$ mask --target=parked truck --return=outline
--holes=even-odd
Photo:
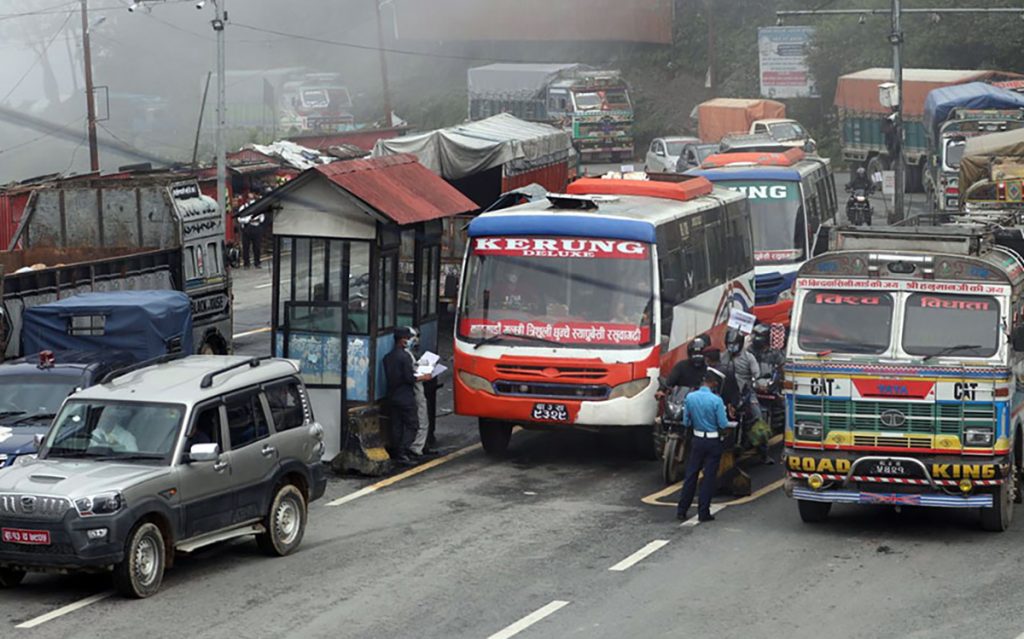
[[[634,154],[633,122],[634,115],[627,85],[618,70],[599,70],[577,63],[560,64],[494,64],[468,69],[469,118],[479,120],[504,112],[523,120],[557,125],[570,132],[573,144],[583,162],[610,161],[630,161]]]
[[[82,292],[128,290],[179,290],[190,296],[193,316],[193,342],[198,353],[228,354],[232,332],[231,281],[225,265],[223,222],[215,201],[201,194],[196,180],[168,173],[115,181],[82,179],[56,181],[33,190],[7,251],[0,252],[2,307],[0,314],[0,351],[6,359],[22,355],[21,338],[22,315],[25,309]]]
[[[960,194],[958,183],[959,167],[968,139],[985,135],[1024,127],[1024,94],[980,82],[967,83],[932,90],[925,99],[924,120],[927,142],[927,157],[924,176],[924,187],[933,211],[954,211],[959,208]]]
[[[890,68],[871,68],[839,77],[834,103],[840,120],[840,137],[843,159],[852,166],[864,166],[871,176],[890,168],[892,163],[890,151],[894,142],[890,118],[892,110],[882,106],[879,100],[879,84],[893,81]],[[904,154],[908,166],[906,189],[913,192],[923,192],[928,150],[927,137],[923,123],[924,105],[928,93],[938,88],[972,82],[990,82],[1010,78],[1013,74],[987,70],[954,70],[909,68],[903,70],[903,88]]]

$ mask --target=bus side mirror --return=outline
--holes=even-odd
[[[1011,341],[1013,350],[1017,352],[1024,352],[1024,325],[1015,328],[1012,333]]]

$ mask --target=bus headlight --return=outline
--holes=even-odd
[[[823,427],[819,424],[806,423],[798,422],[795,426],[795,434],[797,439],[802,440],[809,440],[820,441],[823,434]]]
[[[458,375],[463,384],[472,390],[480,391],[489,393],[493,393],[493,388],[490,382],[484,378],[466,371],[459,371]]]
[[[967,427],[964,432],[964,438],[966,446],[985,447],[989,447],[993,445],[994,439],[994,430],[990,427]]]
[[[607,399],[628,398],[633,398],[645,390],[650,384],[650,378],[643,378],[620,384],[612,388],[610,393]]]

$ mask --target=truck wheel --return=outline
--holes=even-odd
[[[820,502],[804,500],[797,500],[800,517],[804,523],[819,523],[826,520],[830,512],[832,504],[831,502]]]
[[[981,526],[984,530],[994,532],[1004,532],[1009,528],[1012,521],[1015,495],[1017,468],[1013,456],[1011,456],[1010,469],[1007,479],[993,494],[993,506],[989,508],[982,508],[980,512],[980,520]]]
[[[162,533],[157,525],[151,522],[143,522],[133,529],[126,543],[124,560],[114,566],[113,579],[115,589],[125,597],[141,599],[151,596],[159,590],[165,570],[165,541]]]
[[[26,575],[25,571],[4,568],[0,568],[0,588],[4,589],[17,587],[22,581]]]
[[[482,446],[487,455],[493,457],[503,457],[507,452],[510,441],[512,429],[512,424],[490,420],[479,419],[479,433]]]
[[[294,484],[286,484],[278,489],[263,523],[267,532],[256,536],[258,547],[265,553],[272,556],[284,556],[293,552],[299,545],[304,535],[307,519],[307,510],[305,500],[300,490]]]

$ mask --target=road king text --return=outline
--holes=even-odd
[[[999,467],[989,464],[952,464],[932,463],[929,469],[932,479],[993,479],[997,477]],[[819,473],[848,473],[856,460],[788,456],[786,460],[786,466],[788,470],[796,472]]]

